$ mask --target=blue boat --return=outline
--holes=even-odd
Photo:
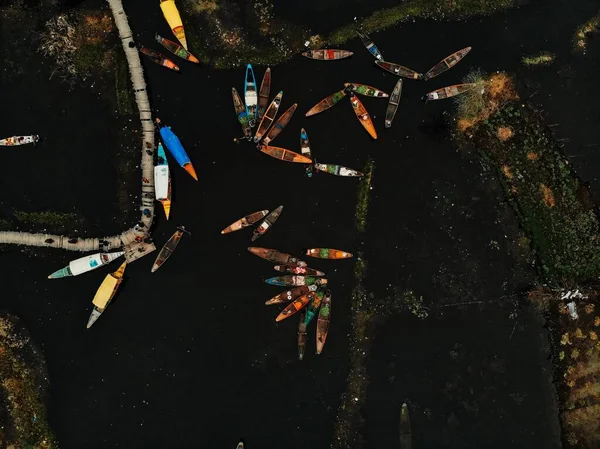
[[[178,164],[188,172],[196,181],[198,180],[196,172],[191,162],[178,137],[171,131],[170,127],[163,125],[160,119],[156,118],[156,123],[158,127],[163,141],[167,148],[176,160]]]
[[[380,52],[374,43],[370,38],[369,36],[358,31],[357,32],[363,44],[370,53],[378,60],[383,61],[383,58]]]
[[[253,69],[251,64],[247,65],[245,80],[244,91],[246,107],[247,117],[248,117],[250,126],[254,127],[256,123],[257,109],[258,98],[256,90],[256,84]]]

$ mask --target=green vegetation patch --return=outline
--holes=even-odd
[[[554,62],[555,58],[554,54],[550,52],[542,52],[535,55],[526,56],[522,57],[521,61],[525,65],[530,67],[541,66],[546,66],[550,65]]]
[[[364,170],[364,175],[361,180],[358,189],[356,213],[356,229],[360,232],[364,232],[366,228],[368,211],[370,190],[375,167],[373,160],[369,159]]]
[[[47,388],[47,374],[45,364],[41,354],[30,340],[23,327],[15,317],[2,313],[0,317],[0,417],[2,421],[0,427],[0,446],[4,448],[28,448],[49,449],[58,447],[47,421],[44,400]]]
[[[29,231],[34,232],[47,231],[59,233],[64,233],[75,232],[85,227],[85,220],[76,213],[63,213],[50,211],[38,212],[32,212],[14,211],[14,217],[19,224],[27,225]]]

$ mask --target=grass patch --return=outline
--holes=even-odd
[[[469,136],[473,145],[495,165],[508,198],[518,215],[521,223],[531,241],[537,263],[538,272],[544,281],[552,285],[575,285],[598,276],[600,272],[600,244],[598,219],[592,205],[585,200],[589,195],[585,186],[581,183],[560,151],[557,144],[537,113],[515,100],[514,88],[506,75],[496,74],[485,79],[486,87],[483,92],[484,106],[476,116],[458,116],[457,124],[460,132]]]
[[[132,86],[129,79],[129,72],[126,58],[123,52],[115,52],[116,58],[115,69],[115,87],[117,110],[122,115],[132,115],[135,110],[135,101],[132,92]]]
[[[552,64],[555,59],[555,55],[550,52],[542,52],[536,55],[526,56],[522,57],[521,62],[525,65],[529,67],[543,66],[547,66]]]
[[[36,232],[49,231],[59,233],[74,233],[81,229],[85,228],[85,220],[76,213],[63,213],[50,211],[38,212],[32,212],[14,211],[14,217],[18,224],[27,225],[29,232]]]
[[[47,375],[43,357],[31,342],[24,329],[15,317],[5,314],[0,314],[0,417],[3,418],[0,428],[0,447],[52,449],[58,447],[47,421],[44,397],[47,387]]]
[[[589,39],[596,35],[600,33],[600,11],[598,14],[576,29],[573,39],[574,51],[586,53],[585,52],[587,48],[587,43]]]
[[[373,175],[375,167],[373,160],[369,159],[363,171],[364,175],[360,182],[358,190],[356,211],[355,215],[356,219],[355,225],[358,232],[364,232],[366,228],[369,202],[369,197]]]

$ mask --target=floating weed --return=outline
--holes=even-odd
[[[600,33],[600,11],[598,14],[576,29],[573,39],[573,46],[575,51],[586,53],[585,52],[587,48],[587,43],[590,38],[594,35]]]
[[[363,171],[365,175],[361,179],[358,189],[356,212],[356,229],[360,232],[364,232],[366,228],[368,208],[372,180],[375,167],[373,160],[369,159]]]
[[[541,66],[547,66],[553,63],[555,59],[555,55],[550,52],[542,52],[535,55],[528,56],[524,56],[521,60],[523,64],[530,67]]]

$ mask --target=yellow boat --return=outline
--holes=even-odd
[[[174,0],[160,0],[160,6],[164,16],[172,30],[175,36],[186,50],[188,50],[188,48],[183,25],[179,12],[175,4]]]
[[[94,298],[93,301],[94,308],[88,320],[87,326],[88,330],[96,321],[105,310],[108,305],[115,295],[123,279],[123,275],[127,264],[127,262],[123,262],[117,271],[106,276],[106,277],[98,289]]]

